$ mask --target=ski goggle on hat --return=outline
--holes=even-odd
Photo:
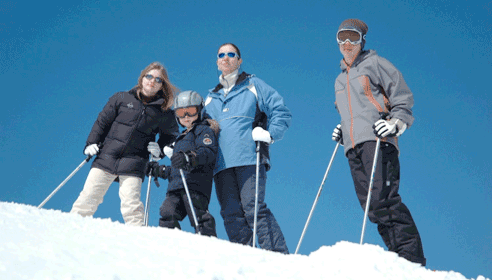
[[[355,29],[342,29],[337,32],[337,41],[339,45],[343,44],[348,41],[353,45],[356,45],[362,43],[362,40],[365,40],[366,35],[362,35],[362,33]]]
[[[197,115],[198,114],[198,110],[197,106],[189,106],[191,107],[181,108],[175,109],[175,113],[178,118],[185,118],[186,116],[193,117]]]

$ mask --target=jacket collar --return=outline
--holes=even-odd
[[[160,106],[165,102],[163,97],[158,93],[151,102],[145,104],[150,105],[158,105]],[[133,95],[134,97],[143,103],[143,102],[139,96],[136,86],[129,91],[129,94]]]
[[[236,81],[235,86],[240,84],[247,79],[247,78],[251,76],[251,75],[243,71],[238,77]],[[212,92],[217,93],[221,88],[222,90],[223,86],[220,82],[212,91]]]
[[[367,57],[372,56],[376,54],[376,51],[372,50],[367,50],[363,51],[359,54],[350,67],[351,68],[355,67],[367,58]],[[342,71],[347,71],[345,70],[349,67],[348,66],[344,60],[343,57],[342,60],[340,62],[340,67]]]

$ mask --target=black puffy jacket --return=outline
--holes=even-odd
[[[145,176],[144,174],[145,166],[149,159],[149,154],[147,147],[149,142],[155,142],[156,135],[159,134],[158,142],[161,149],[165,146],[173,142],[179,132],[174,113],[172,110],[162,111],[161,106],[164,102],[164,98],[160,97],[149,103],[145,104],[137,98],[137,93],[135,88],[127,92],[119,92],[113,95],[105,106],[95,122],[87,140],[86,146],[101,143],[102,147],[99,153],[93,162],[92,166],[116,175],[126,175],[139,177],[143,180]]]

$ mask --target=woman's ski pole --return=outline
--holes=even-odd
[[[147,192],[146,199],[145,209],[144,216],[144,226],[148,226],[149,217],[150,201],[150,193],[152,176],[150,175],[149,175]],[[150,161],[154,161],[154,157],[152,155]]]
[[[71,174],[54,190],[38,207],[38,209],[42,208],[51,198],[57,191],[80,170],[92,157],[93,156],[87,156],[87,157]]]

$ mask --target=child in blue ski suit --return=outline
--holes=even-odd
[[[150,162],[147,167],[146,174],[150,174],[154,177],[158,177],[169,180],[166,197],[160,209],[159,226],[169,228],[180,228],[179,221],[181,221],[188,215],[192,226],[203,235],[210,236],[216,236],[215,218],[209,213],[208,208],[212,188],[213,172],[218,150],[217,135],[219,131],[218,123],[212,119],[200,117],[203,106],[203,99],[196,91],[185,91],[178,94],[174,102],[174,112],[181,125],[186,128],[177,138],[172,151],[168,146],[164,150],[165,154],[171,159],[171,166],[160,165],[156,162]],[[198,222],[198,228],[195,224],[188,197],[180,170],[182,170],[187,184],[194,212]]]

